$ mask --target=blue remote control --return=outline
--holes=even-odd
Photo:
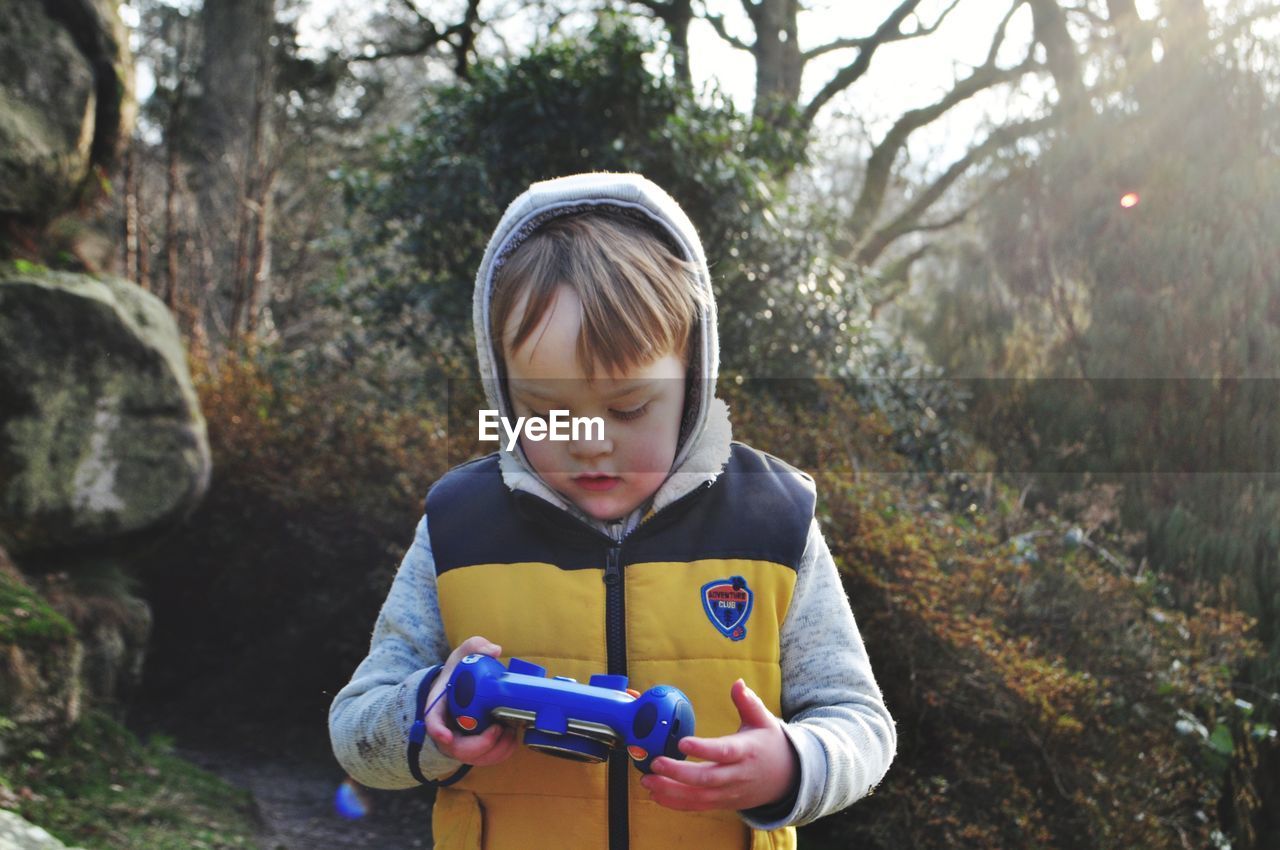
[[[453,672],[447,690],[449,711],[463,734],[478,734],[497,721],[524,728],[524,744],[554,756],[586,762],[604,762],[612,748],[623,747],[639,770],[648,774],[652,760],[660,755],[683,760],[677,744],[680,739],[694,734],[695,720],[692,706],[686,694],[672,686],[657,686],[641,694],[628,688],[626,676],[595,674],[586,686],[566,677],[547,678],[546,668],[514,657],[508,667],[487,655],[473,654],[463,658]]]

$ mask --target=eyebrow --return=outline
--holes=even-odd
[[[605,397],[604,401],[613,401],[628,395],[639,389],[650,387],[652,382],[641,380],[633,383]],[[518,385],[514,387],[515,391],[522,395],[546,401],[559,401],[552,396],[544,394],[535,389]]]

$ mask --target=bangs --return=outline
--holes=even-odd
[[[706,301],[693,265],[677,256],[664,240],[642,224],[616,212],[595,211],[552,219],[536,230],[510,254],[496,274],[490,314],[490,334],[503,360],[521,347],[543,319],[560,285],[569,286],[578,296],[582,306],[582,324],[576,347],[577,360],[591,380],[599,373],[621,375],[671,353],[686,362],[694,330]],[[522,296],[527,298],[521,319],[510,338],[504,340],[504,331]]]

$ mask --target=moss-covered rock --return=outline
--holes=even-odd
[[[97,117],[97,90],[93,66],[64,27],[48,15],[45,4],[14,0],[0,0],[0,214],[48,215],[64,207],[88,173]]]
[[[28,0],[0,0],[0,214],[44,221],[67,208],[90,178],[94,166],[109,166],[130,134],[137,112],[132,61],[128,46],[128,33],[119,16],[115,0],[67,0],[39,3]]]
[[[31,580],[50,606],[70,622],[83,649],[83,661],[80,678],[83,700],[120,718],[141,678],[153,620],[150,606],[133,593],[135,582],[123,566],[111,559],[87,562],[77,561],[64,570],[45,571]]]
[[[29,272],[6,277],[0,271],[0,543],[30,568],[28,555],[90,550],[127,536],[136,537],[184,516],[205,495],[210,473],[210,457],[205,425],[191,381],[176,322],[158,299],[129,282],[70,274]]]
[[[0,716],[5,722],[0,725],[0,758],[14,744],[40,743],[57,737],[78,720],[80,709],[80,680],[83,652],[70,622],[50,606],[12,565],[4,551],[0,548]]]

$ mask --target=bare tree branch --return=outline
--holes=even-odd
[[[992,86],[1016,79],[1038,66],[1034,60],[1034,44],[1024,61],[1013,68],[1003,69],[994,64],[993,59],[978,68],[968,77],[957,82],[941,99],[930,105],[908,111],[900,117],[879,144],[874,147],[868,161],[865,181],[849,223],[857,239],[868,232],[883,202],[893,163],[905,145],[911,133],[935,120],[959,103]]]
[[[386,59],[424,56],[441,47],[447,47],[453,53],[455,73],[462,79],[467,76],[478,30],[482,25],[478,12],[479,0],[469,0],[462,20],[442,29],[421,12],[413,0],[400,0],[400,5],[409,10],[416,19],[415,33],[416,38],[407,43],[388,47],[380,50],[366,50],[345,60],[352,63],[363,62],[374,62]]]
[[[711,25],[719,37],[735,48],[741,50],[748,52],[753,52],[753,46],[747,44],[736,37],[729,34],[725,25],[723,15],[706,15],[705,18]]]
[[[985,65],[994,65],[999,50],[1002,45],[1007,34],[1007,28],[1013,16],[1026,0],[1015,0],[1001,20],[994,35],[985,61]]]
[[[875,36],[869,36],[841,39],[804,51],[802,55],[805,62],[832,51],[855,48],[866,49],[871,43]],[[948,16],[958,5],[961,0],[955,0],[941,12],[938,18],[931,26],[925,27],[918,26],[910,32],[900,32],[893,33],[882,39],[879,43],[885,43],[909,40],[929,35],[935,32]]]
[[[906,290],[909,279],[910,268],[927,254],[935,249],[934,243],[925,243],[906,255],[896,260],[884,270],[875,276],[881,287],[871,300],[869,307],[869,314],[872,319],[876,318],[880,310],[893,301]]]
[[[904,0],[880,25],[869,39],[868,46],[862,49],[854,61],[837,72],[802,110],[802,125],[807,128],[811,125],[819,110],[838,93],[854,83],[868,70],[872,57],[881,44],[894,35],[901,32],[901,26],[905,19],[914,12],[921,0]]]
[[[400,0],[400,5],[407,9],[413,14],[420,24],[424,24],[434,30],[434,25],[418,8],[416,4],[413,0]]]
[[[967,218],[978,204],[974,202],[966,206],[946,219],[930,222],[919,222],[904,229],[904,233],[933,232],[949,229]]]
[[[915,197],[911,203],[888,223],[872,232],[859,242],[856,255],[857,261],[865,266],[873,263],[891,243],[909,233],[930,230],[936,230],[951,226],[968,214],[968,207],[958,215],[944,221],[931,224],[920,223],[919,219],[943,194],[950,186],[970,168],[1016,140],[1045,130],[1057,120],[1056,113],[1044,117],[998,128],[988,135],[982,143],[973,147],[919,194]]]

